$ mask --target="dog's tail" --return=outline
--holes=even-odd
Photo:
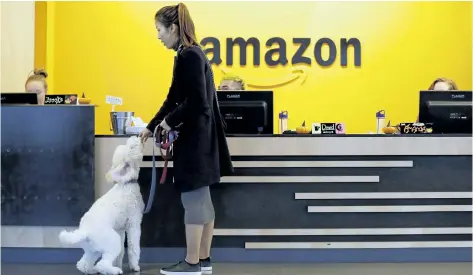
[[[88,236],[86,232],[85,232],[80,229],[76,229],[78,230],[70,231],[70,232],[65,230],[61,231],[59,235],[59,238],[62,243],[65,244],[73,245],[87,240]]]

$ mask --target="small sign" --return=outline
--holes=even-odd
[[[345,134],[345,127],[344,123],[336,123],[335,128],[335,130],[336,134]]]
[[[321,131],[321,123],[312,123],[312,134],[319,134],[323,133]]]
[[[321,130],[322,134],[334,134],[336,133],[335,128],[335,123],[321,123]]]
[[[77,94],[61,94],[63,95],[57,94],[53,94],[55,95],[45,95],[45,100],[44,104],[47,105],[77,105],[78,99],[78,98]]]
[[[107,104],[116,105],[120,105],[120,107],[123,103],[122,98],[118,97],[111,96],[107,95],[106,98],[106,102]]]
[[[399,126],[399,130],[400,134],[429,134],[433,132],[433,127],[432,123],[400,123]]]

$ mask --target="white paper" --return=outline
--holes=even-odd
[[[133,117],[131,118],[134,126],[139,127],[145,127],[147,126],[147,122],[146,124],[140,117]]]
[[[123,103],[122,98],[118,97],[110,96],[111,95],[106,95],[106,102],[107,104],[116,105],[120,105],[120,107]]]

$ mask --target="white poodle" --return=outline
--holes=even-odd
[[[78,270],[86,274],[100,273],[105,274],[122,274],[122,263],[124,252],[124,241],[126,232],[128,243],[128,257],[130,270],[137,273],[140,269],[139,265],[140,251],[141,223],[144,209],[144,204],[137,181],[143,154],[143,145],[138,137],[133,136],[128,139],[126,145],[119,145],[114,152],[112,163],[112,167],[105,177],[115,184],[111,189],[94,203],[87,213],[85,213],[80,222],[79,228],[71,232],[62,231],[59,236],[62,243],[71,245],[78,244],[84,251],[84,255],[77,263]],[[101,260],[97,261],[101,256]]]

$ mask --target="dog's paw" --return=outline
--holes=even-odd
[[[120,274],[124,274],[123,273],[122,269],[117,267],[113,267],[110,271],[112,272],[110,273],[116,275]]]
[[[122,261],[121,261],[117,259],[113,262],[113,266],[115,266],[121,269],[123,268],[122,265],[123,265]]]
[[[116,275],[123,274],[123,272],[121,268],[116,267],[106,264],[100,262],[95,266],[98,272],[98,273],[110,275]]]
[[[139,272],[140,270],[140,269],[139,265],[130,265],[130,271],[133,272]]]
[[[79,271],[85,274],[94,274],[98,273],[94,266],[88,264],[87,262],[83,261],[79,261],[76,266]]]
[[[101,273],[109,275],[118,275],[123,274],[123,272],[121,268],[115,267],[109,267],[107,268],[103,271]]]

